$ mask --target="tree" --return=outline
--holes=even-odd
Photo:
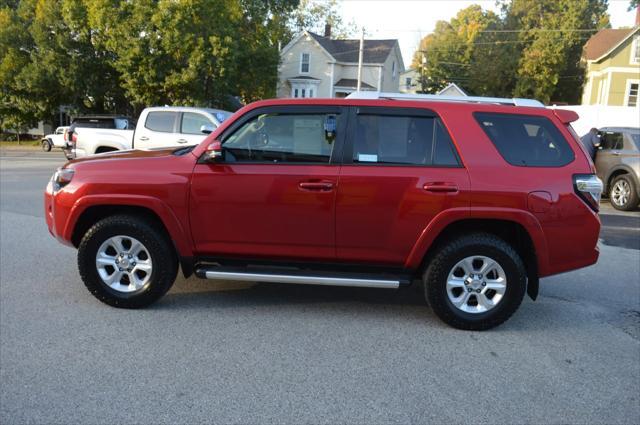
[[[338,5],[336,0],[328,0],[324,1],[316,0],[301,0],[298,7],[292,14],[289,25],[294,35],[306,30],[322,35],[324,34],[325,24],[331,25],[331,30],[332,38],[343,39],[353,37],[357,32],[356,24],[352,21],[345,24],[338,10]]]
[[[574,103],[579,101],[584,80],[584,69],[580,61],[583,47],[589,37],[602,28],[608,25],[607,0],[558,0],[551,2],[540,0],[514,0],[505,6],[507,24],[507,28],[517,29],[519,34],[517,42],[523,49],[518,63],[517,80],[514,96],[533,97],[547,103],[553,100]]]
[[[489,69],[494,69],[498,72],[510,69],[505,67],[499,68],[497,64],[503,64],[510,56],[503,55],[503,51],[490,44],[490,36],[482,32],[491,29],[498,29],[502,26],[500,19],[494,12],[484,11],[477,5],[473,5],[461,10],[450,22],[438,21],[434,33],[427,36],[421,42],[419,51],[414,55],[413,66],[421,71],[422,92],[433,93],[438,91],[449,83],[454,82],[463,86],[472,93],[483,94],[498,88],[492,86],[492,82],[496,80],[496,74],[490,76]],[[476,65],[479,61],[485,64],[483,68]],[[497,62],[493,61],[496,57],[501,59]]]
[[[533,97],[547,103],[553,100],[574,103],[578,102],[584,77],[583,65],[580,61],[583,47],[587,39],[598,30],[608,25],[607,0],[514,0],[509,2],[502,1],[502,16],[482,10],[478,5],[461,10],[450,22],[438,22],[434,32],[422,40],[419,52],[414,57],[413,66],[423,70],[422,87],[424,92],[435,92],[450,82],[456,82],[472,94],[505,97]],[[424,55],[427,64],[421,63]]]

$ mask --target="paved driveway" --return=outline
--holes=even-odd
[[[0,165],[0,423],[192,423],[196,422],[249,423],[405,423],[409,422],[540,423],[640,423],[640,250],[603,245],[601,259],[596,266],[543,280],[539,301],[526,300],[512,319],[493,331],[480,333],[456,331],[438,321],[415,290],[385,290],[257,284],[219,283],[180,278],[167,296],[153,307],[138,311],[117,310],[99,303],[85,290],[77,274],[74,250],[60,245],[48,234],[42,215],[42,187],[62,158],[57,153],[23,155],[2,153]],[[637,221],[625,219],[620,234],[637,235]],[[603,239],[619,245],[634,245],[629,239],[613,237]]]

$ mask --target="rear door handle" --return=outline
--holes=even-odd
[[[334,185],[332,182],[324,181],[305,181],[299,183],[299,189],[307,191],[330,191],[333,189]]]
[[[458,188],[455,183],[443,182],[428,182],[423,185],[423,189],[428,192],[437,193],[451,193],[458,192]]]
[[[147,141],[150,139],[146,136],[142,136],[138,139],[141,141]]]

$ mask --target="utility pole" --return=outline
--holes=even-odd
[[[363,26],[362,30],[360,42],[359,47],[359,56],[358,67],[357,88],[357,92],[361,91],[362,72],[363,58],[363,54],[364,36],[365,30]]]

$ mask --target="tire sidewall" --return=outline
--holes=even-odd
[[[78,255],[78,263],[83,280],[88,289],[97,297],[103,301],[116,306],[122,303],[127,307],[134,307],[146,305],[161,297],[170,287],[172,280],[167,285],[166,276],[172,274],[175,279],[175,272],[169,270],[172,262],[167,260],[167,255],[171,255],[167,252],[166,241],[147,229],[143,229],[120,222],[116,222],[103,226],[99,226],[96,230],[91,229],[80,244]],[[95,262],[97,252],[99,248],[107,239],[117,235],[129,236],[138,240],[145,246],[151,259],[153,266],[149,281],[141,290],[130,293],[116,291],[103,282],[98,272]]]
[[[52,145],[50,141],[48,140],[43,140],[41,143],[43,151],[48,152],[50,152],[52,148]]]
[[[470,242],[464,244],[446,255],[435,264],[435,270],[430,266],[425,275],[431,277],[425,288],[427,298],[435,309],[437,314],[446,321],[454,326],[466,329],[487,329],[503,322],[515,312],[521,303],[526,291],[526,274],[524,266],[520,258],[513,249],[511,253],[494,244],[478,243]],[[449,299],[446,287],[446,283],[450,272],[458,262],[470,256],[486,256],[497,262],[505,272],[507,284],[504,296],[497,306],[484,313],[467,313],[457,308]]]

